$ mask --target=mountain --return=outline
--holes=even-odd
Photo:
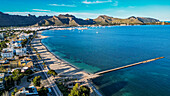
[[[110,24],[137,24],[152,23],[159,22],[159,20],[152,18],[138,17],[132,16],[126,19],[123,19],[111,17],[105,15],[101,15],[99,16],[95,19],[93,19],[96,23],[97,24],[105,25]]]
[[[27,16],[13,15],[11,15],[0,12],[0,26],[3,26],[1,27],[6,26],[26,26],[33,25],[42,20],[45,19],[51,18],[51,16],[41,16],[37,17],[34,15],[27,14],[29,15]]]
[[[67,14],[65,15],[59,14],[61,15],[55,16],[54,16],[51,18],[42,20],[36,24],[34,25],[37,26],[41,26],[45,25],[45,26],[49,25],[62,26],[62,25],[71,26],[86,25],[90,25],[95,24],[95,22],[91,20],[85,20],[78,18],[75,17],[75,16]]]
[[[0,12],[0,27],[7,26],[32,26],[30,25],[37,26],[47,26],[51,25],[60,26],[71,26],[88,25],[96,25],[94,24],[101,25],[112,25],[129,24],[142,24],[153,23],[160,22],[159,20],[152,18],[138,17],[132,16],[128,18],[124,19],[111,17],[110,16],[102,15],[99,16],[95,19],[89,19],[84,20],[80,18],[76,18],[75,16],[67,14],[63,15],[61,14],[57,16],[41,16],[37,17],[34,15],[32,15],[28,14],[28,16],[12,15],[7,14]]]

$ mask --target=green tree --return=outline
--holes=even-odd
[[[30,69],[29,69],[24,72],[27,76],[28,75],[35,73]]]
[[[15,96],[15,92],[13,92],[12,91],[11,96]]]
[[[86,86],[81,86],[79,91],[81,92],[79,93],[83,95],[81,96],[90,96],[90,88]]]
[[[56,70],[50,70],[46,73],[48,74],[56,76],[59,75],[54,71]]]
[[[14,90],[15,94],[18,90],[16,87]]]
[[[70,96],[90,96],[90,88],[86,86],[81,86],[79,87],[77,82],[71,91],[69,95]]]
[[[38,92],[40,96],[47,96],[48,90],[47,88],[43,86],[42,88],[38,89]]]
[[[36,76],[35,78],[34,76],[33,82],[34,86],[40,86],[41,82],[40,83],[41,79],[41,76]]]
[[[12,72],[13,76],[16,76],[20,74],[21,72],[21,70],[17,69]]]
[[[77,82],[71,91],[72,92],[68,95],[71,96],[80,96],[79,87]]]
[[[7,87],[8,85],[8,77],[3,78],[5,79],[5,83]]]

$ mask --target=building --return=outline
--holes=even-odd
[[[5,35],[4,31],[3,33],[0,33],[0,40],[4,40],[5,36]]]
[[[11,49],[12,47],[15,48],[22,47],[22,46],[21,42],[23,41],[11,41],[10,45]]]
[[[18,65],[24,67],[26,67],[33,68],[33,64],[32,59],[28,57],[24,57],[24,59],[19,60]]]
[[[27,88],[23,88],[18,91],[15,95],[16,96],[39,96],[36,88],[37,87],[31,86]]]
[[[26,48],[16,48],[18,49],[14,49],[16,54],[16,55],[21,56],[26,56],[27,55],[26,52],[27,52]]]
[[[5,88],[4,85],[4,79],[5,73],[0,73],[0,90],[1,90]]]
[[[19,38],[21,40],[27,39],[31,36],[33,36],[33,33],[28,33],[30,34],[25,33],[21,32],[23,33],[20,33]]]
[[[9,48],[4,48],[1,53],[2,58],[4,59],[5,58],[9,59],[13,59],[14,53],[13,55],[13,51]]]

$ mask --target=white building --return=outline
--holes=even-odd
[[[0,33],[0,40],[4,40],[5,34],[6,33]]]
[[[21,42],[23,41],[11,41],[10,45],[11,49],[13,46],[13,48],[18,47],[22,47],[22,46]]]
[[[2,58],[5,59],[3,58],[12,59],[14,55],[12,50],[8,48],[4,48],[1,53]]]
[[[32,35],[33,37],[33,33],[28,33],[30,34],[25,33],[21,32],[23,33],[20,33],[19,38],[21,40],[27,39]]]
[[[5,73],[0,73],[0,90],[1,90],[5,88],[4,85],[4,79]]]
[[[27,52],[26,48],[16,48],[18,49],[14,49],[16,54],[16,55],[20,56],[24,56],[28,54],[25,53]]]

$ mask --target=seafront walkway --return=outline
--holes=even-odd
[[[44,75],[49,83],[47,83],[49,84],[45,86],[51,87],[52,90],[55,95],[56,96],[63,96],[63,95],[53,80],[52,81],[50,77],[48,77],[47,72],[49,70],[44,69],[44,67],[42,65],[43,61],[42,60],[40,61],[39,59],[37,63],[39,64],[39,65],[41,69],[44,74]],[[34,38],[31,43],[34,48],[36,45],[35,46],[36,42],[38,42],[38,39],[36,38]],[[35,52],[32,53],[36,56]]]

